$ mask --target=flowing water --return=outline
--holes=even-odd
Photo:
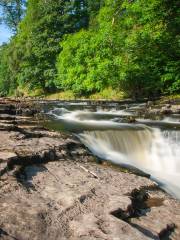
[[[144,104],[135,104],[125,105],[115,103],[102,105],[90,104],[88,102],[70,103],[66,102],[61,104],[57,102],[47,107],[46,112],[50,117],[51,120],[48,124],[49,127],[57,130],[64,130],[76,134],[79,138],[89,149],[93,154],[103,159],[114,163],[124,167],[138,169],[151,175],[151,178],[159,183],[161,187],[174,196],[180,199],[180,115],[173,115],[165,118],[160,121],[156,121],[145,119],[139,119],[134,123],[127,123],[127,117],[135,115],[136,110],[144,107]]]

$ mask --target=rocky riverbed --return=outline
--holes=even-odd
[[[104,164],[100,164],[96,163],[95,159],[79,141],[74,136],[49,130],[43,127],[36,116],[38,112],[38,106],[34,107],[34,101],[23,101],[8,99],[0,99],[0,221],[0,239],[14,240],[64,240],[68,239],[73,240],[79,239],[86,240],[96,239],[115,240],[173,239],[180,240],[180,201],[173,198],[159,188],[156,183],[145,177]],[[177,108],[165,104],[166,109],[174,109],[178,112]],[[153,104],[149,102],[148,109],[154,109]]]

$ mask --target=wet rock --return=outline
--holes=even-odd
[[[154,105],[154,102],[152,101],[148,101],[146,105],[148,106],[146,107],[150,107]]]
[[[161,108],[161,113],[164,114],[172,114],[173,112],[169,107],[165,106]],[[169,105],[168,104],[168,106],[169,106]]]
[[[130,116],[128,120],[129,123],[136,123],[136,118],[134,116]]]
[[[166,104],[166,108],[169,109],[171,108],[171,104]]]
[[[38,111],[35,109],[23,109],[22,111],[22,115],[27,116],[34,116]]]
[[[164,230],[163,228],[158,235],[159,235],[159,239],[162,240],[166,239],[170,239],[171,234],[174,232],[176,227],[174,223],[170,223],[172,224],[167,224],[167,225]]]

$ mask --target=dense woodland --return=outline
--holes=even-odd
[[[180,19],[180,0],[81,0],[30,0],[26,1],[20,0],[14,0],[10,1],[0,0],[0,5],[3,10],[3,15],[1,20],[5,22],[14,33],[9,43],[0,46],[0,95],[17,95],[37,91],[41,94],[59,91],[72,90],[76,96],[86,96],[110,87],[123,92],[128,96],[133,97],[155,96],[161,94],[180,93],[180,37],[179,33]]]

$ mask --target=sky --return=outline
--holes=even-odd
[[[5,25],[6,24],[1,24],[0,27],[0,45],[5,42],[7,42],[12,35],[12,34],[9,30]]]
[[[11,36],[12,34],[8,28],[7,28],[5,24],[1,23],[3,24],[0,24],[0,46],[3,42],[7,42]],[[0,18],[2,16],[2,12],[0,8]]]

